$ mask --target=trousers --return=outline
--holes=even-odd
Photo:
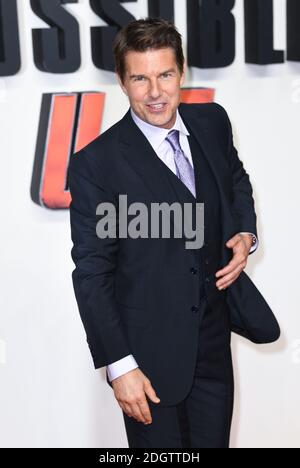
[[[128,417],[123,410],[123,415],[129,448],[229,448],[230,434],[234,397],[234,382],[231,349],[231,335],[229,313],[229,309],[226,301],[222,302],[211,308],[204,297],[200,305],[205,309],[199,325],[197,356],[192,386],[186,398],[174,406],[165,406],[161,407],[157,404],[151,404],[152,423],[146,426],[132,417]]]

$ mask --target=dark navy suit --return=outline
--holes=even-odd
[[[153,425],[146,426],[124,415],[129,445],[137,447],[228,447],[233,398],[233,383],[229,332],[234,331],[256,343],[265,343],[277,340],[280,332],[277,322],[267,303],[245,272],[226,291],[219,291],[216,286],[215,273],[232,259],[232,251],[225,246],[226,241],[239,232],[251,232],[257,235],[256,220],[251,183],[233,144],[231,125],[225,110],[218,104],[208,104],[180,104],[179,112],[190,133],[189,140],[194,165],[196,185],[196,199],[186,187],[158,157],[145,137],[133,121],[129,110],[120,121],[71,158],[69,170],[69,182],[72,198],[70,210],[73,243],[72,256],[76,266],[73,275],[74,289],[95,367],[103,367],[132,353],[141,369],[150,380],[161,401],[158,405],[150,404],[153,415]],[[186,238],[154,239],[99,239],[96,235],[96,206],[101,202],[111,202],[117,207],[118,195],[128,195],[128,203],[142,202],[149,206],[152,202],[183,203],[205,202],[205,244],[200,250],[185,249]]]

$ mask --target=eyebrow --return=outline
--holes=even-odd
[[[176,72],[177,71],[173,68],[171,69],[169,69],[159,74],[158,76],[164,75],[164,74]],[[131,79],[139,77],[145,77],[145,75],[141,74],[137,74],[139,75],[130,75],[129,79],[130,78]]]

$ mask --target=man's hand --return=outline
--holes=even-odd
[[[237,234],[226,243],[226,247],[233,249],[233,257],[229,264],[221,270],[216,273],[216,277],[220,278],[216,284],[219,290],[225,289],[231,285],[236,280],[247,265],[247,261],[251,248],[252,243],[252,239],[251,235],[245,234]]]
[[[160,401],[153,388],[149,379],[143,374],[139,368],[133,370],[113,380],[112,384],[115,396],[122,410],[130,417],[134,417],[137,421],[142,422],[146,425],[153,423],[148,403],[146,398],[146,394],[154,403],[159,403]]]

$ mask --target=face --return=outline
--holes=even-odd
[[[168,129],[174,125],[176,120],[176,112],[180,102],[180,89],[184,82],[185,74],[185,64],[183,74],[180,74],[176,61],[174,52],[172,48],[166,48],[157,50],[149,50],[145,52],[139,52],[131,51],[127,53],[125,58],[126,72],[123,84],[117,75],[120,86],[128,97],[133,111],[144,121],[155,126]]]

